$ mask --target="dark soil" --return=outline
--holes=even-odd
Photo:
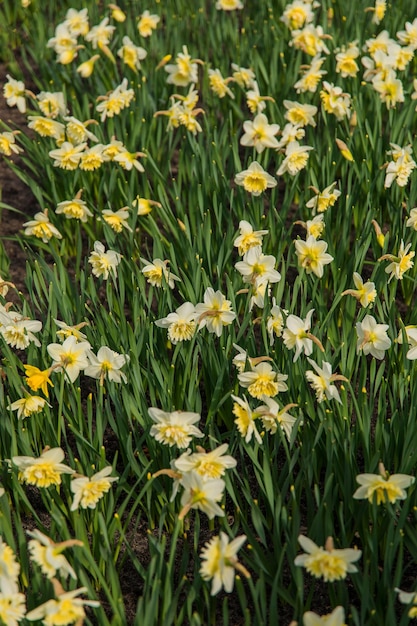
[[[14,283],[18,291],[25,295],[26,256],[21,244],[15,238],[22,229],[22,224],[27,221],[39,210],[39,206],[30,189],[14,173],[8,165],[8,159],[0,154],[0,202],[8,205],[14,209],[0,208],[0,241],[10,262],[8,275],[1,277]],[[3,96],[3,89],[0,91],[0,120],[14,130],[21,130],[27,132],[27,125],[25,115],[21,114],[16,107],[9,107]],[[0,64],[0,85],[4,84],[8,70],[6,64]],[[16,155],[11,158],[14,163],[23,169],[25,168],[20,157]],[[16,301],[20,300],[19,296],[11,290],[8,294],[8,301]],[[31,82],[29,75],[25,83],[28,88]],[[0,131],[4,132],[3,126]]]

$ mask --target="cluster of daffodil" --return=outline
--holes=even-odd
[[[78,596],[86,593],[87,589],[83,587],[66,591],[56,576],[77,580],[76,574],[63,553],[68,548],[84,545],[80,540],[69,540],[57,543],[38,530],[28,531],[30,538],[27,545],[32,563],[38,566],[47,579],[51,581],[54,597],[41,604],[30,611],[26,611],[26,599],[24,594],[19,591],[19,583],[20,565],[11,547],[0,538],[0,618],[3,624],[10,626],[15,626],[24,619],[30,622],[42,620],[42,624],[83,624],[86,616],[84,606],[99,607],[99,602],[95,600],[86,600]]]
[[[416,461],[412,412],[416,398],[417,325],[413,306],[416,276],[417,214],[415,141],[417,17],[379,0],[372,4],[305,0],[250,3],[233,0],[188,3],[180,0],[137,8],[134,2],[86,3],[83,8],[54,8],[64,18],[46,34],[44,54],[53,69],[47,87],[31,90],[10,70],[2,90],[7,103],[25,115],[29,134],[1,123],[0,152],[17,172],[20,158],[43,177],[32,185],[40,206],[22,219],[24,243],[29,248],[28,279],[30,297],[19,307],[13,283],[0,278],[0,339],[3,345],[0,391],[5,400],[2,497],[11,503],[38,488],[54,519],[66,520],[71,538],[86,528],[100,546],[102,595],[120,595],[120,587],[108,585],[104,575],[132,559],[139,576],[160,595],[162,609],[146,614],[147,600],[137,602],[138,623],[157,623],[173,612],[171,598],[188,597],[175,619],[193,621],[207,596],[235,590],[247,624],[280,623],[282,604],[304,626],[353,624],[393,615],[395,602],[409,605],[408,617],[417,617],[417,594],[402,572],[402,554],[417,562],[413,537]],[[62,551],[80,545],[79,539],[58,543],[34,529],[28,547],[32,560],[52,582],[54,597],[40,605],[23,597],[17,558],[3,539],[0,545],[0,621],[15,626],[24,619],[50,624],[84,623],[91,587],[64,590],[57,577],[88,580],[85,569],[68,563]],[[177,578],[151,561],[148,575],[133,548],[141,510],[150,533],[156,525],[193,533],[191,562]],[[300,568],[322,583],[328,597],[319,616],[312,592],[306,601]],[[200,535],[200,513],[209,519],[210,537]],[[219,616],[210,609],[197,619],[212,624]],[[115,438],[115,457],[111,460],[105,442]],[[250,592],[255,611],[250,617],[245,598]],[[222,596],[222,617],[227,625],[227,597]],[[114,622],[126,621],[113,602]],[[244,566],[236,556],[246,542]],[[7,276],[7,263],[0,258],[0,274]],[[34,1],[21,3],[35,15]],[[179,586],[170,598],[169,585]]]

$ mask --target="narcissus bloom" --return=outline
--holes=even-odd
[[[0,579],[3,580],[5,579],[10,581],[12,583],[16,583],[20,572],[20,565],[16,558],[16,556],[12,549],[8,544],[3,541],[2,537],[0,537]]]
[[[306,356],[312,355],[313,345],[313,341],[323,351],[325,351],[320,341],[313,335],[309,332],[311,327],[311,320],[314,310],[315,309],[311,309],[304,320],[299,317],[292,314],[288,316],[286,323],[286,327],[283,332],[284,345],[289,349],[296,348],[293,360],[295,362],[303,350]]]
[[[79,168],[84,171],[94,171],[100,168],[103,163],[107,160],[106,156],[104,153],[105,146],[102,144],[97,144],[85,150],[81,155],[79,163]]]
[[[109,25],[109,17],[105,17],[100,23],[91,28],[85,36],[85,40],[91,43],[94,50],[98,47],[102,49],[109,44],[114,32],[116,27],[112,25]]]
[[[68,9],[63,25],[68,29],[71,34],[77,36],[85,36],[88,32],[89,28],[88,17],[88,9],[84,8],[80,10],[73,9]]]
[[[272,298],[273,305],[271,309],[270,314],[267,319],[267,331],[269,336],[270,342],[270,346],[273,345],[276,337],[281,337],[284,325],[284,321],[282,312],[280,308],[276,303],[275,298]]]
[[[53,368],[57,371],[64,371],[69,380],[74,383],[81,370],[84,370],[89,364],[87,356],[91,348],[90,343],[86,341],[78,342],[75,336],[71,335],[61,344],[56,343],[52,343],[47,346],[48,353],[53,360]]]
[[[63,214],[66,219],[77,219],[84,223],[87,222],[89,217],[93,217],[93,213],[91,211],[87,206],[86,202],[81,199],[81,194],[79,191],[75,198],[71,200],[59,202],[55,210],[55,214]]]
[[[191,340],[195,332],[196,326],[196,313],[195,306],[189,302],[185,302],[174,312],[170,313],[164,318],[155,321],[156,326],[168,329],[168,339],[174,344],[184,341]]]
[[[68,110],[65,101],[64,92],[49,92],[41,91],[36,97],[39,107],[41,111],[46,117],[54,119],[60,115],[65,116],[68,112]]]
[[[142,173],[145,171],[143,166],[137,158],[147,156],[141,152],[130,152],[124,149],[114,156],[113,161],[118,163],[124,170],[131,171],[134,169]]]
[[[40,388],[44,394],[44,395],[48,397],[48,384],[54,386],[51,380],[50,381],[51,367],[45,370],[41,370],[37,367],[29,364],[25,364],[24,367],[26,378],[26,383],[32,391],[38,391]]]
[[[411,209],[409,217],[406,223],[406,227],[410,227],[414,229],[415,230],[417,230],[417,209],[416,207]]]
[[[289,441],[291,438],[292,431],[297,420],[287,412],[298,405],[291,403],[282,407],[272,398],[263,395],[262,399],[265,404],[256,408],[256,413],[261,419],[265,430],[274,434],[275,434],[280,427]]]
[[[10,132],[6,132],[0,133],[0,153],[6,156],[10,156],[13,154],[18,154],[24,151],[22,148],[16,144],[16,140],[15,138],[17,131]]]
[[[18,314],[14,315],[13,313],[0,312],[0,333],[7,344],[22,350],[27,348],[30,343],[34,343],[35,346],[40,347],[41,344],[34,334],[40,331],[42,327],[42,322],[34,320],[25,319]]]
[[[221,73],[219,69],[209,69],[208,72],[209,80],[209,84],[211,89],[219,98],[223,98],[227,95],[233,99],[235,98],[234,94],[228,86],[229,83],[233,81],[233,78],[231,77],[224,78]]]
[[[184,490],[181,500],[182,509],[179,515],[179,519],[183,519],[191,509],[198,509],[202,511],[211,519],[217,516],[222,518],[225,514],[224,511],[217,503],[222,499],[225,487],[225,483],[223,479],[204,479],[201,475],[194,471],[190,471],[183,475],[180,482]]]
[[[120,370],[124,365],[129,362],[129,355],[120,354],[112,350],[106,346],[102,346],[98,351],[97,356],[95,356],[90,350],[87,354],[89,364],[84,370],[84,374],[100,380],[100,385],[103,385],[105,379],[118,383],[122,382],[126,383],[127,379],[125,374]]]
[[[285,149],[292,142],[298,141],[304,138],[305,134],[305,128],[297,124],[287,123],[284,127],[281,132],[281,139],[279,140],[277,149]]]
[[[405,26],[405,30],[399,31],[396,35],[398,39],[402,44],[406,46],[411,46],[415,51],[417,48],[417,17],[411,22],[406,22]]]
[[[14,456],[11,460],[13,465],[16,465],[19,471],[18,474],[19,481],[36,486],[40,488],[45,488],[54,485],[61,485],[61,474],[74,474],[74,470],[62,463],[65,455],[61,448],[57,447],[44,451],[39,457],[21,456]]]
[[[124,207],[116,211],[110,209],[106,209],[102,211],[102,215],[103,221],[111,227],[114,232],[119,233],[125,229],[130,232],[134,232],[128,223],[129,213],[129,207]]]
[[[76,546],[84,546],[82,541],[72,539],[62,542],[56,543],[37,529],[33,531],[28,531],[28,535],[33,538],[28,543],[29,552],[33,561],[39,565],[43,573],[50,579],[54,577],[59,572],[61,576],[66,577],[71,576],[75,581],[77,578],[75,572],[67,560],[62,553],[66,548]]]
[[[150,433],[157,441],[170,446],[177,445],[178,448],[186,448],[190,443],[193,437],[201,438],[205,435],[200,430],[195,424],[201,419],[200,413],[181,411],[166,412],[156,407],[152,407],[147,410],[151,418],[155,423],[151,428]]]
[[[56,334],[59,339],[63,341],[69,336],[73,336],[79,341],[86,340],[87,336],[83,333],[82,333],[80,329],[86,326],[88,326],[88,322],[82,322],[79,324],[73,325],[69,325],[62,321],[54,319],[55,324],[58,326],[59,330],[56,331]]]
[[[196,314],[196,320],[199,325],[199,329],[207,327],[208,331],[215,334],[220,338],[224,326],[230,325],[237,316],[231,309],[231,303],[218,289],[215,293],[214,288],[208,287],[204,294],[204,302],[197,304],[195,308]]]
[[[198,82],[198,63],[202,62],[198,59],[192,59],[188,51],[187,46],[183,46],[182,53],[178,54],[175,60],[175,64],[167,64],[164,69],[168,73],[167,82],[166,83],[184,87],[192,83],[194,84]]]
[[[49,151],[49,156],[54,160],[53,165],[62,169],[69,170],[71,171],[77,169],[83,152],[87,145],[85,142],[75,145],[68,141],[64,141],[59,148]]]
[[[291,31],[302,28],[306,24],[312,22],[314,18],[314,14],[312,8],[312,4],[310,1],[300,0],[294,0],[286,5],[283,14],[280,19]]]
[[[216,5],[215,5],[217,10],[231,11],[235,10],[239,10],[243,8],[243,3],[239,0],[217,0]]]
[[[15,401],[7,407],[9,409],[13,411],[17,411],[17,415],[18,419],[25,418],[41,411],[42,411],[46,404],[51,407],[43,397],[37,396],[26,395],[25,397]]]
[[[323,75],[327,75],[326,71],[321,69],[321,67],[325,61],[318,53],[312,60],[310,65],[306,65],[301,77],[295,84],[294,87],[297,93],[304,93],[306,92],[315,93]]]
[[[42,212],[39,212],[34,215],[34,219],[24,223],[23,226],[25,227],[24,234],[28,236],[34,236],[40,239],[45,243],[47,243],[54,237],[58,239],[62,239],[62,235],[54,225],[50,221],[48,217],[48,209],[46,209]]]
[[[388,163],[386,170],[386,174],[384,184],[384,188],[390,188],[394,180],[399,187],[405,187],[413,170],[416,168],[416,162],[405,153],[398,158]]]
[[[111,273],[115,278],[117,275],[117,267],[121,260],[121,255],[117,252],[113,250],[108,250],[106,251],[104,246],[101,242],[97,241],[94,244],[94,250],[90,255],[88,261],[92,266],[92,273],[97,277],[102,277],[106,281]]]
[[[252,120],[254,121],[248,120],[243,123],[244,134],[240,140],[240,144],[247,147],[253,146],[259,154],[266,148],[278,148],[278,141],[275,136],[279,131],[279,124],[269,124],[267,118],[264,114],[260,113]]]
[[[313,273],[320,278],[323,276],[324,266],[332,262],[334,258],[326,252],[327,248],[327,243],[322,240],[316,240],[316,238],[310,235],[306,241],[299,239],[295,241],[296,254],[298,258],[298,263],[300,267],[304,268],[307,274]]]
[[[409,347],[406,357],[411,360],[417,360],[417,327],[412,325],[404,326],[404,329]],[[403,330],[401,329],[398,335],[396,340],[398,344],[403,344]]]
[[[145,10],[142,14],[137,24],[137,26],[139,33],[142,37],[148,37],[152,35],[153,30],[155,30],[160,20],[159,16],[155,14],[150,14],[149,10]]]
[[[305,376],[316,393],[317,400],[319,403],[323,401],[327,398],[327,400],[335,399],[337,402],[341,403],[340,395],[335,385],[330,384],[335,381],[343,381],[348,382],[347,378],[341,375],[333,374],[331,364],[325,361],[322,362],[322,367],[320,367],[312,359],[307,358],[308,362],[313,366],[315,373],[311,370],[305,371]]]
[[[386,104],[387,109],[394,108],[398,102],[399,103],[404,102],[404,94],[402,81],[398,79],[394,70],[390,69],[383,75],[377,74],[372,81],[372,86],[379,94],[381,101]]]
[[[18,584],[7,579],[3,579],[0,594],[0,619],[2,623],[8,626],[18,626],[18,623],[26,617],[25,595],[19,592]]]
[[[375,500],[377,505],[387,502],[394,503],[398,500],[404,500],[407,496],[406,489],[412,485],[416,480],[413,476],[402,474],[397,474],[389,475],[382,463],[379,464],[379,474],[361,474],[356,477],[357,482],[361,485],[353,494],[353,498],[358,499],[367,499],[371,503]]]
[[[316,195],[307,202],[305,205],[313,210],[313,214],[317,212],[322,213],[326,211],[329,207],[333,206],[338,198],[341,194],[341,191],[335,188],[337,184],[337,180],[320,192],[317,188],[312,188],[312,189]]]
[[[252,371],[238,373],[239,384],[246,388],[252,397],[260,399],[264,396],[272,397],[276,396],[279,392],[286,391],[288,388],[284,381],[287,380],[288,376],[276,372],[268,362],[262,362],[252,367]]]
[[[415,256],[415,251],[408,252],[411,247],[411,242],[405,246],[402,239],[397,255],[386,254],[379,258],[378,261],[387,260],[391,261],[384,271],[390,275],[388,282],[395,278],[398,280],[402,280],[405,272],[413,267],[414,263],[411,259]]]
[[[151,263],[142,257],[140,260],[146,264],[141,271],[146,278],[148,283],[153,286],[160,288],[166,283],[171,290],[175,287],[175,281],[180,281],[181,279],[170,271],[169,266],[169,260],[162,260],[158,258],[154,259]]]
[[[147,54],[146,50],[139,46],[136,46],[128,36],[124,36],[122,41],[123,45],[118,51],[117,54],[129,68],[136,72],[141,68],[140,60],[141,61],[146,58]]]
[[[413,618],[417,618],[417,592],[413,591],[414,592],[406,592],[396,587],[395,590],[398,594],[398,600],[403,604],[411,605],[408,611],[408,617]]]
[[[323,88],[320,93],[320,97],[322,102],[323,108],[326,112],[335,116],[338,122],[346,117],[350,119],[351,111],[350,107],[351,103],[351,98],[349,94],[343,92],[341,88],[325,81],[323,81]]]
[[[249,247],[249,250],[243,255],[243,260],[236,263],[235,267],[243,277],[244,282],[256,285],[268,283],[275,283],[281,281],[281,275],[274,267],[277,259],[271,255],[264,255],[260,246]]]
[[[236,238],[234,242],[234,246],[238,248],[238,252],[242,257],[250,248],[262,245],[263,236],[268,234],[268,230],[254,231],[250,223],[244,220],[239,221],[239,227],[240,235]]]
[[[326,615],[320,616],[313,612],[309,611],[303,614],[303,626],[345,626],[345,612],[343,606],[338,606],[331,613]]]
[[[323,233],[325,226],[323,214],[320,214],[315,216],[312,220],[307,220],[307,222],[295,222],[301,224],[306,229],[307,233],[306,237],[313,236],[316,240],[320,238]]]
[[[261,113],[266,107],[266,101],[274,101],[273,97],[267,96],[261,96],[259,89],[258,83],[254,79],[252,83],[252,88],[246,92],[246,102],[249,109],[252,114]]]
[[[277,172],[277,177],[287,172],[292,176],[294,176],[307,166],[309,155],[309,151],[315,149],[311,146],[305,145],[300,145],[298,141],[292,141],[287,144],[285,151],[285,157]]]
[[[277,184],[276,179],[266,172],[258,162],[254,161],[247,169],[235,175],[235,180],[236,184],[243,186],[245,190],[255,196],[259,196],[264,191],[268,188],[274,188]]]
[[[323,52],[329,55],[329,50],[325,44],[324,40],[331,38],[324,33],[322,26],[315,26],[311,24],[307,24],[301,29],[292,30],[291,35],[292,39],[289,46],[293,46],[297,49],[301,50],[310,56],[314,57]]]
[[[47,117],[37,116],[30,115],[32,116],[28,116],[29,124],[28,122],[28,127],[38,133],[42,137],[50,137],[54,138],[57,142],[62,143],[65,137],[65,125],[53,119]]]
[[[99,96],[96,100],[100,102],[96,107],[97,112],[101,113],[101,122],[105,122],[106,118],[111,118],[117,115],[119,115],[122,110],[130,106],[131,101],[134,99],[134,91],[130,87],[128,90],[128,81],[125,77],[120,84],[115,89],[104,96]]]
[[[241,88],[245,89],[249,89],[253,88],[254,83],[255,79],[255,74],[251,68],[240,67],[240,66],[232,62],[231,66],[233,70],[232,76],[234,80]]]
[[[386,332],[390,325],[382,324],[378,324],[373,316],[366,315],[362,321],[356,324],[357,340],[357,354],[362,350],[365,355],[370,354],[380,360],[384,358],[385,351],[391,346],[391,341]]]
[[[343,47],[336,55],[336,72],[341,74],[342,78],[351,77],[355,77],[359,70],[359,67],[355,59],[357,59],[360,53],[360,51],[356,41],[355,41],[348,44],[347,48]]]
[[[7,104],[10,107],[17,106],[20,113],[26,113],[26,101],[25,97],[26,93],[24,83],[13,78],[8,74],[6,75],[7,81],[3,87],[3,94]]]
[[[284,100],[283,103],[286,109],[285,118],[289,122],[294,125],[298,125],[302,127],[309,125],[316,127],[316,122],[314,117],[317,113],[317,107],[313,105],[303,104],[296,101]]]
[[[112,466],[108,466],[90,477],[82,476],[71,479],[71,490],[74,494],[74,498],[70,510],[75,511],[79,506],[84,509],[89,508],[94,509],[98,502],[111,488],[111,484],[119,479],[110,475],[113,470]]]
[[[233,590],[235,575],[235,570],[242,572],[247,577],[251,577],[247,571],[238,561],[236,554],[246,540],[246,536],[242,535],[231,541],[225,533],[221,532],[219,536],[215,536],[208,542],[207,542],[200,555],[202,562],[200,570],[201,577],[207,581],[212,580],[211,595],[216,595],[223,588],[228,594]]]
[[[360,275],[355,271],[353,275],[353,280],[356,288],[355,290],[351,289],[346,290],[340,295],[352,295],[359,301],[361,305],[365,308],[372,305],[376,298],[377,294],[374,283],[370,281],[364,283]]]
[[[26,614],[26,618],[30,621],[36,621],[43,620],[42,623],[48,626],[54,626],[63,625],[68,626],[75,623],[82,624],[86,616],[84,606],[97,607],[101,604],[97,601],[89,600],[84,600],[76,596],[87,592],[86,586],[81,588],[66,592],[62,592],[58,594],[56,599],[49,600]]]
[[[226,442],[213,450],[207,451],[197,445],[197,452],[190,454],[190,450],[182,454],[179,458],[174,461],[174,466],[179,472],[184,473],[190,471],[195,471],[200,474],[203,478],[220,478],[224,475],[226,470],[237,466],[237,461],[231,455],[224,455],[228,447]]]
[[[234,421],[241,436],[244,437],[246,443],[249,443],[253,435],[259,444],[262,444],[262,439],[255,425],[255,420],[258,416],[251,408],[246,398],[247,397],[240,398],[232,394],[234,402],[232,411],[236,418]]]
[[[326,582],[331,582],[346,578],[347,574],[358,572],[357,567],[352,564],[360,559],[362,552],[357,549],[334,549],[334,545],[332,537],[328,537],[324,548],[316,545],[312,540],[300,534],[298,540],[305,553],[297,556],[294,563],[297,566],[305,567],[306,571],[317,578],[322,578]]]

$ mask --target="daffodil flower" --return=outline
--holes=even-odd
[[[235,175],[235,183],[243,186],[245,190],[254,196],[258,196],[268,188],[274,188],[277,184],[276,179],[266,172],[258,162],[254,160],[247,169]]]
[[[385,351],[391,346],[391,341],[386,332],[390,325],[382,324],[378,324],[373,316],[366,315],[362,321],[356,324],[357,340],[357,354],[362,350],[365,355],[370,354],[380,360],[384,358]]]
[[[382,463],[379,463],[379,474],[359,474],[356,479],[360,486],[352,496],[356,499],[367,499],[371,503],[375,500],[377,505],[388,502],[393,504],[398,500],[404,500],[407,496],[406,489],[416,482],[413,476],[402,474],[395,474],[389,475]]]
[[[411,259],[415,256],[415,251],[408,252],[411,247],[411,242],[405,246],[402,239],[397,255],[390,254],[386,254],[380,257],[377,261],[387,260],[391,261],[384,271],[390,275],[388,282],[390,282],[394,277],[398,280],[402,280],[405,272],[413,267],[414,263]]]
[[[324,548],[316,545],[312,540],[305,536],[301,535],[297,538],[305,553],[297,556],[294,563],[297,566],[305,567],[306,571],[317,578],[322,578],[326,582],[345,579],[348,573],[354,573],[358,571],[357,567],[352,564],[360,559],[362,553],[361,550],[348,548],[344,549],[335,549],[332,537],[328,537]]]
[[[215,536],[206,544],[201,553],[202,564],[200,570],[201,577],[207,581],[212,580],[211,595],[216,595],[223,588],[228,594],[233,590],[235,575],[235,570],[242,574],[249,579],[250,574],[239,562],[236,555],[246,540],[246,535],[237,536],[232,542],[223,531],[219,536]]]

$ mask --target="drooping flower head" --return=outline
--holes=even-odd
[[[205,546],[201,553],[202,564],[200,569],[200,573],[203,579],[207,581],[212,580],[211,596],[216,595],[223,588],[229,594],[233,589],[236,569],[247,577],[251,577],[247,571],[238,561],[236,554],[242,546],[246,539],[245,535],[240,536],[231,541],[223,531],[219,536],[214,536]]]
[[[164,318],[155,321],[156,326],[168,329],[168,339],[174,344],[184,341],[190,341],[194,335],[196,327],[196,310],[194,305],[190,302],[185,302],[174,312],[170,313]]]

